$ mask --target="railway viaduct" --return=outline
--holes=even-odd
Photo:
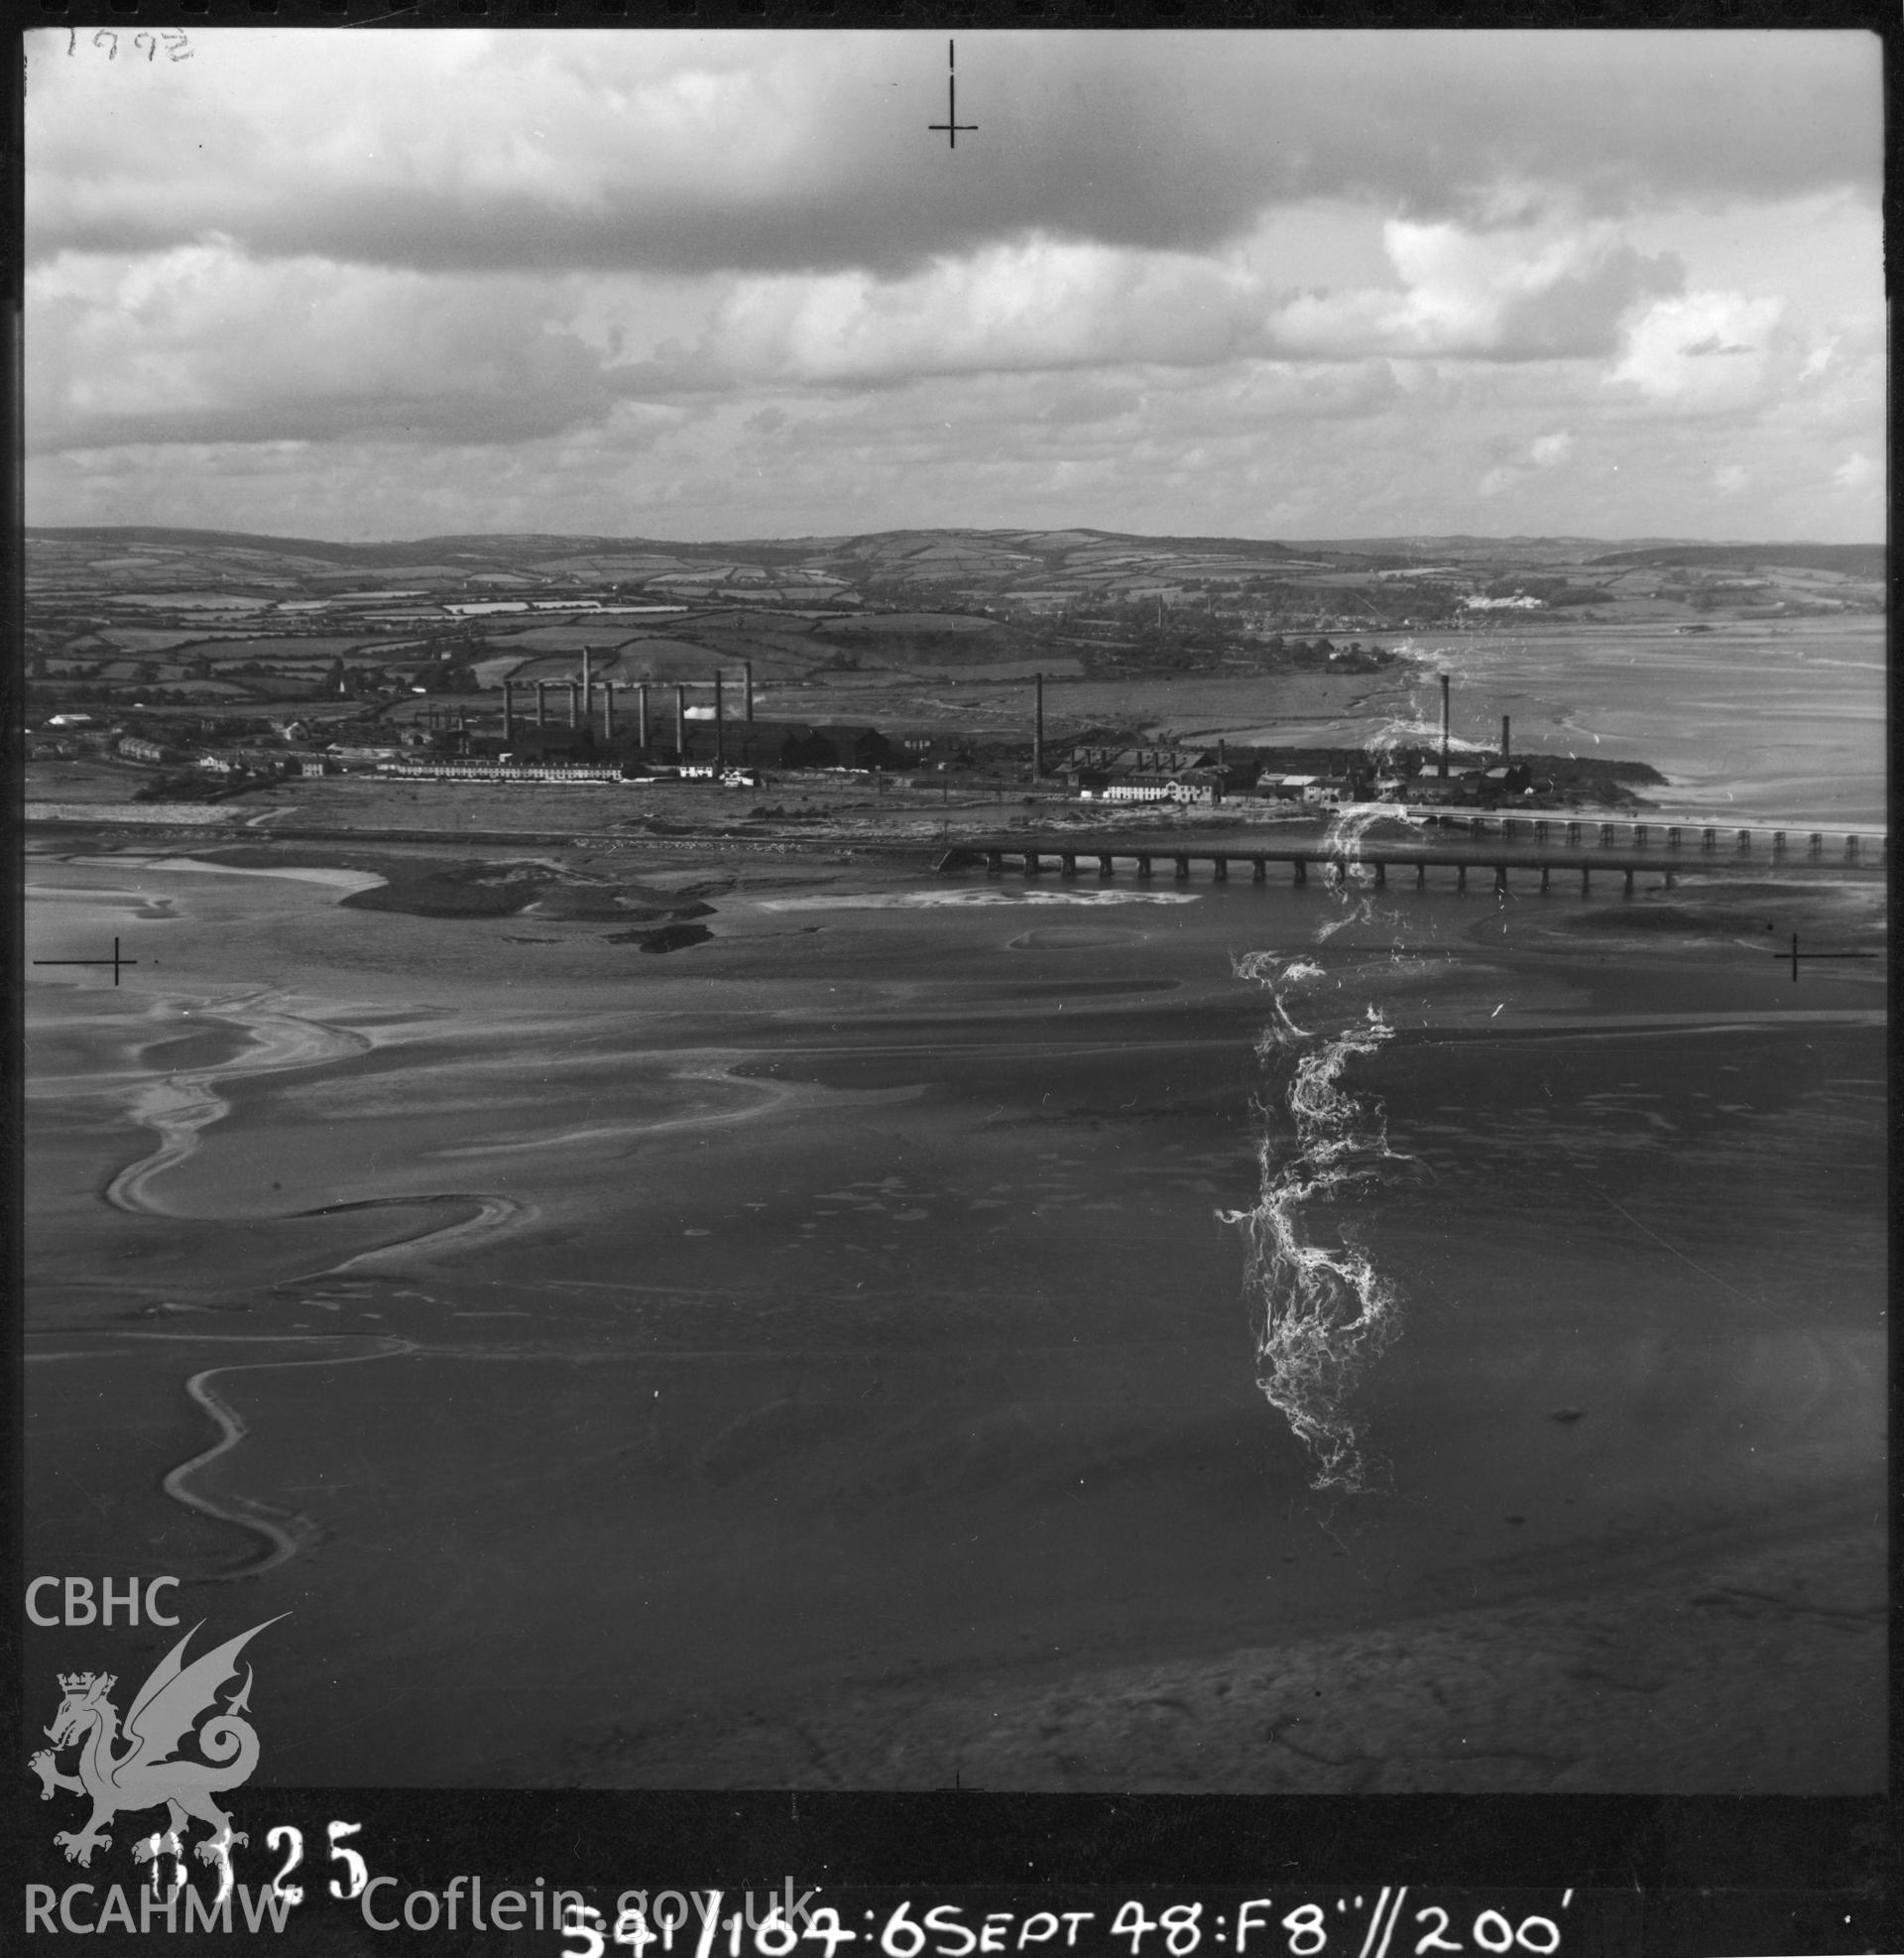
[[[1491,872],[1495,891],[1507,892],[1516,873],[1548,892],[1555,873],[1578,873],[1583,894],[1591,893],[1594,876],[1617,877],[1628,895],[1639,871],[1660,872],[1669,888],[1679,873],[1745,868],[1766,871],[1882,870],[1888,840],[1884,831],[1792,831],[1762,827],[1732,828],[1701,823],[1478,815],[1439,818],[1439,833],[1403,836],[1361,834],[1335,827],[1299,838],[1213,840],[1097,837],[983,838],[945,850],[934,867],[946,873],[979,868],[998,876],[1012,869],[1033,878],[1049,870],[1064,878],[1077,878],[1081,864],[1094,866],[1099,881],[1115,878],[1122,869],[1143,882],[1164,874],[1188,883],[1197,867],[1218,883],[1246,872],[1253,883],[1266,883],[1271,865],[1288,865],[1295,884],[1305,883],[1311,866],[1337,882],[1366,870],[1379,888],[1392,872],[1413,871],[1416,888],[1428,888],[1430,869],[1454,871],[1454,889],[1466,890],[1470,871]]]

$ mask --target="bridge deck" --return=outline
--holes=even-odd
[[[1000,874],[1009,866],[1029,875],[1188,877],[1194,867],[1221,881],[1239,872],[1262,882],[1269,864],[1289,864],[1300,882],[1311,865],[1339,875],[1364,865],[1384,883],[1388,870],[1415,868],[1419,879],[1431,868],[1487,869],[1503,882],[1513,873],[1577,871],[1590,880],[1594,873],[1618,873],[1627,882],[1640,873],[1662,873],[1667,878],[1702,873],[1879,878],[1885,873],[1881,859],[1861,853],[1847,857],[1813,856],[1807,852],[1616,845],[1560,846],[1523,837],[1361,838],[1350,844],[1321,837],[1209,841],[1019,836],[977,839],[951,847],[937,860],[939,870],[984,869]]]

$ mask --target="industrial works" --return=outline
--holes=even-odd
[[[380,759],[379,772],[434,780],[710,780],[726,786],[767,786],[770,771],[880,774],[908,770],[971,771],[979,766],[974,740],[955,733],[892,740],[879,729],[756,720],[753,669],[744,667],[736,684],[718,673],[705,685],[626,686],[593,678],[586,653],[576,677],[566,682],[534,681],[532,712],[519,708],[516,684],[505,677],[500,729],[472,723],[468,713],[426,715],[416,741],[423,754]],[[1059,779],[1085,801],[1215,805],[1243,796],[1314,804],[1372,799],[1555,806],[1555,784],[1508,758],[1509,720],[1503,717],[1498,754],[1463,753],[1458,766],[1449,765],[1448,681],[1443,677],[1443,736],[1437,760],[1418,749],[1331,755],[1338,772],[1305,775],[1277,768],[1278,751],[1212,746],[1079,744],[1055,767],[1045,736],[1044,681],[1033,675],[1027,780],[1037,785]]]
[[[1591,802],[1629,806],[1628,782],[1659,780],[1645,765],[1511,755],[1511,717],[1501,716],[1497,749],[1478,749],[1465,740],[1452,756],[1449,679],[1442,675],[1440,743],[1384,745],[1373,750],[1257,748],[1220,738],[1206,745],[1130,738],[1073,742],[1062,752],[1046,736],[1044,676],[1032,675],[1026,698],[1028,740],[1016,745],[993,732],[889,735],[879,727],[759,718],[752,665],[704,681],[625,682],[596,676],[585,648],[571,678],[501,679],[501,706],[424,704],[407,721],[396,744],[319,739],[301,723],[276,723],[277,744],[195,750],[113,728],[93,729],[88,716],[57,715],[40,742],[48,757],[93,750],[154,769],[186,767],[239,793],[276,779],[367,770],[389,778],[429,782],[705,784],[727,789],[769,787],[776,779],[822,776],[882,778],[878,786],[920,786],[917,777],[1015,782],[1103,805],[1236,806],[1384,801],[1414,805],[1548,808]]]

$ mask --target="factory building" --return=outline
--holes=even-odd
[[[1254,763],[1245,758],[1233,764],[1221,743],[1214,749],[1161,744],[1121,747],[1082,745],[1074,748],[1066,779],[1081,800],[1185,804],[1221,803],[1225,795],[1248,785]]]
[[[1346,779],[1328,778],[1312,774],[1284,774],[1266,773],[1258,777],[1254,785],[1254,794],[1261,799],[1314,804],[1341,800],[1348,787]]]
[[[518,725],[504,750],[518,762],[619,763],[630,771],[654,765],[709,772],[746,770],[810,771],[826,770],[883,771],[906,766],[906,753],[873,726],[771,721],[717,722],[692,716],[652,729],[645,747],[636,728],[609,735],[588,727]],[[480,736],[472,736],[470,746],[489,744]]]
[[[1530,766],[1511,763],[1504,760],[1500,763],[1485,768],[1481,773],[1479,793],[1483,800],[1524,796],[1538,793]]]
[[[1183,747],[1171,743],[1126,747],[1079,745],[1073,749],[1068,775],[1102,775],[1108,778],[1134,776],[1164,778],[1216,767],[1220,759],[1218,750],[1206,747]]]
[[[1426,768],[1393,786],[1392,800],[1423,805],[1496,806],[1503,801],[1552,796],[1553,783],[1535,777],[1528,763],[1498,760],[1485,754],[1467,758],[1470,766],[1442,775],[1437,767]]]
[[[871,725],[758,721],[728,727],[718,745],[719,758],[729,764],[785,770],[846,770],[871,773],[905,767],[908,759],[904,750]],[[718,753],[713,731],[705,724],[689,723],[686,760],[713,761]]]
[[[621,764],[594,765],[566,762],[539,764],[493,760],[470,761],[445,759],[441,760],[385,761],[378,765],[378,775],[411,780],[451,781],[485,781],[564,783],[586,782],[619,783],[625,778]]]
[[[1187,776],[1159,780],[1128,778],[1106,782],[1102,787],[1080,786],[1079,799],[1118,803],[1160,803],[1177,805],[1214,804],[1222,799],[1222,783],[1210,776],[1198,777]]]

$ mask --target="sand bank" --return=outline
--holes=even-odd
[[[1883,1665],[1886,1598],[1864,1537],[1720,1562],[1679,1579],[1551,1603],[1432,1615],[1390,1627],[1241,1651],[1222,1659],[1077,1673],[1056,1686],[868,1691],[721,1734],[690,1724],[633,1735],[604,1726],[542,1762],[540,1785],[617,1785],[634,1773],[651,1785],[705,1787],[763,1783],[803,1788],[954,1787],[977,1791],[1349,1793],[1485,1792],[1832,1793],[1883,1784],[1883,1725],[1872,1716],[1869,1680]],[[1758,1678],[1759,1719],[1741,1722],[1730,1684],[1744,1673]],[[1842,1661],[1820,1674],[1804,1663],[1805,1649],[1820,1642]]]
[[[388,881],[379,874],[334,867],[314,867],[281,863],[252,866],[218,863],[191,857],[138,858],[118,854],[115,863],[146,869],[236,876],[268,876],[317,884],[349,893],[376,888]]]
[[[28,801],[23,811],[27,822],[56,822],[129,824],[145,827],[189,827],[238,826],[257,816],[257,810],[239,810],[228,804],[200,804],[184,802],[75,802]]]

